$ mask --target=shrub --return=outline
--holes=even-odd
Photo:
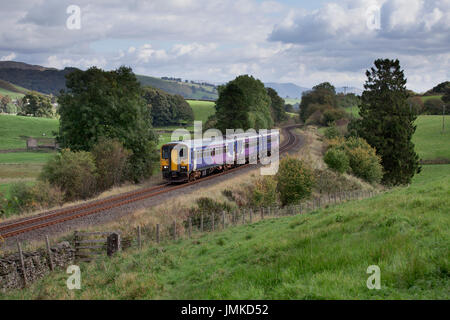
[[[193,225],[200,226],[202,213],[203,215],[203,221],[204,227],[210,226],[212,222],[211,219],[211,214],[214,214],[214,219],[216,223],[219,223],[223,211],[229,212],[233,209],[229,204],[225,202],[223,203],[207,197],[201,197],[196,200],[196,207],[191,208],[189,211],[189,216]]]
[[[333,125],[327,128],[326,129],[324,134],[327,139],[331,139],[336,138],[341,136],[341,132],[339,131],[335,125]]]
[[[63,149],[60,153],[48,161],[42,170],[40,179],[44,181],[49,181],[51,185],[59,188],[64,192],[66,201],[77,199],[85,199],[93,195],[96,189],[96,168],[94,159],[91,153],[83,151],[77,152],[73,152],[68,149]]]
[[[28,210],[32,206],[33,198],[33,194],[30,186],[29,186],[24,182],[16,182],[11,185],[10,190],[10,197],[8,203],[9,208],[14,212],[23,212]]]
[[[328,124],[343,118],[346,117],[346,112],[344,109],[340,108],[329,108],[331,109],[326,109],[323,113],[323,120],[322,124],[324,125],[328,125]]]
[[[32,198],[33,200],[31,209],[39,209],[48,208],[59,205],[62,205],[64,201],[64,193],[57,187],[52,187],[48,181],[38,181],[35,185],[31,187]]]
[[[357,137],[351,137],[346,140],[342,138],[331,139],[328,143],[329,150],[334,149],[344,151],[349,159],[349,165],[353,174],[358,177],[363,179],[368,182],[372,183],[376,182],[377,183],[381,181],[383,173],[381,162],[381,158],[376,154],[376,150],[367,143],[364,139]]]
[[[383,176],[383,172],[380,157],[376,155],[374,148],[367,149],[369,148],[356,147],[355,149],[349,149],[348,153],[350,161],[350,166],[354,174],[370,183],[379,183]]]
[[[251,194],[251,206],[256,207],[267,207],[276,204],[278,201],[277,183],[276,179],[272,176],[266,176],[262,178],[257,180],[256,181]]]
[[[326,153],[324,157],[324,160],[330,169],[332,169],[340,173],[342,173],[346,172],[349,168],[349,158],[344,150],[336,148],[330,148]]]
[[[287,205],[297,203],[311,194],[314,181],[312,170],[301,160],[290,157],[286,157],[281,160],[278,172],[276,176],[277,182],[277,189],[280,194],[280,198],[282,205]]]
[[[97,171],[97,190],[102,191],[108,189],[125,181],[127,174],[128,164],[128,160],[132,152],[124,148],[121,142],[115,139],[106,139],[102,138],[93,148],[91,152],[95,160]]]
[[[357,190],[361,188],[361,184],[356,181],[349,179],[345,176],[333,171],[326,169],[327,170],[316,169],[314,172],[315,189],[320,193],[333,193],[340,192],[343,190]]]
[[[443,113],[443,109],[444,103],[442,99],[438,98],[431,98],[424,102],[424,112],[429,115],[442,115]],[[448,113],[447,109],[446,111],[446,115]]]

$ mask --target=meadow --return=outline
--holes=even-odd
[[[193,110],[194,114],[194,119],[197,121],[201,121],[205,123],[209,116],[214,114],[215,112],[215,102],[211,101],[205,101],[187,100],[188,104],[189,103]]]
[[[449,299],[449,268],[448,251],[450,219],[450,165],[438,166],[425,166],[423,171],[410,186],[395,189],[361,201],[351,201],[305,214],[264,220],[248,225],[233,227],[221,232],[201,234],[195,234],[193,239],[184,239],[155,246],[144,246],[142,251],[134,249],[120,253],[112,258],[104,258],[88,264],[81,263],[82,289],[70,291],[66,288],[67,275],[62,269],[22,290],[0,295],[4,299],[261,299]],[[379,265],[381,272],[381,290],[369,290],[365,284],[369,276],[366,271],[370,265]]]
[[[434,95],[430,96],[421,96],[423,102],[425,102],[430,99],[434,99],[437,98],[441,99],[442,97],[442,95]]]
[[[421,159],[427,160],[444,159],[450,159],[450,116],[445,116],[445,121],[446,127],[444,132],[442,132],[442,124],[443,118],[442,116],[426,115],[421,115],[416,121],[417,128],[413,138],[413,142]]]
[[[26,142],[25,137],[44,138],[42,137],[53,138],[54,136],[53,132],[57,132],[59,124],[57,119],[30,117],[11,115],[6,115],[2,114],[0,117],[0,150],[7,149],[26,148]]]

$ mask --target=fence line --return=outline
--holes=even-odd
[[[138,237],[129,240],[136,248],[142,248],[142,243],[150,243],[159,244],[162,242],[172,241],[180,239],[192,239],[195,233],[199,234],[224,230],[229,227],[254,223],[269,218],[275,218],[292,215],[309,213],[325,207],[338,204],[346,201],[363,199],[371,197],[378,193],[371,191],[358,190],[354,191],[342,191],[331,194],[324,194],[297,205],[286,206],[284,207],[273,206],[254,208],[239,208],[230,212],[202,212],[196,217],[191,216],[177,225],[176,221],[168,225],[163,225],[157,224],[156,228],[143,226],[138,226],[136,230]]]

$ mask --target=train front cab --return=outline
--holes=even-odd
[[[186,144],[176,143],[169,143],[161,147],[161,156],[160,161],[161,171],[164,179],[175,182],[183,182],[189,180],[189,149]],[[180,145],[177,147],[175,146]]]

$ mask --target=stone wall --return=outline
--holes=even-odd
[[[0,291],[5,291],[11,289],[23,288],[24,284],[23,272],[21,266],[20,258],[18,253],[0,258]],[[47,251],[44,249],[39,249],[36,251],[23,253],[27,282],[29,284],[51,272]],[[67,242],[62,242],[51,248],[53,265],[56,269],[65,267],[74,263],[75,257],[75,249]]]

